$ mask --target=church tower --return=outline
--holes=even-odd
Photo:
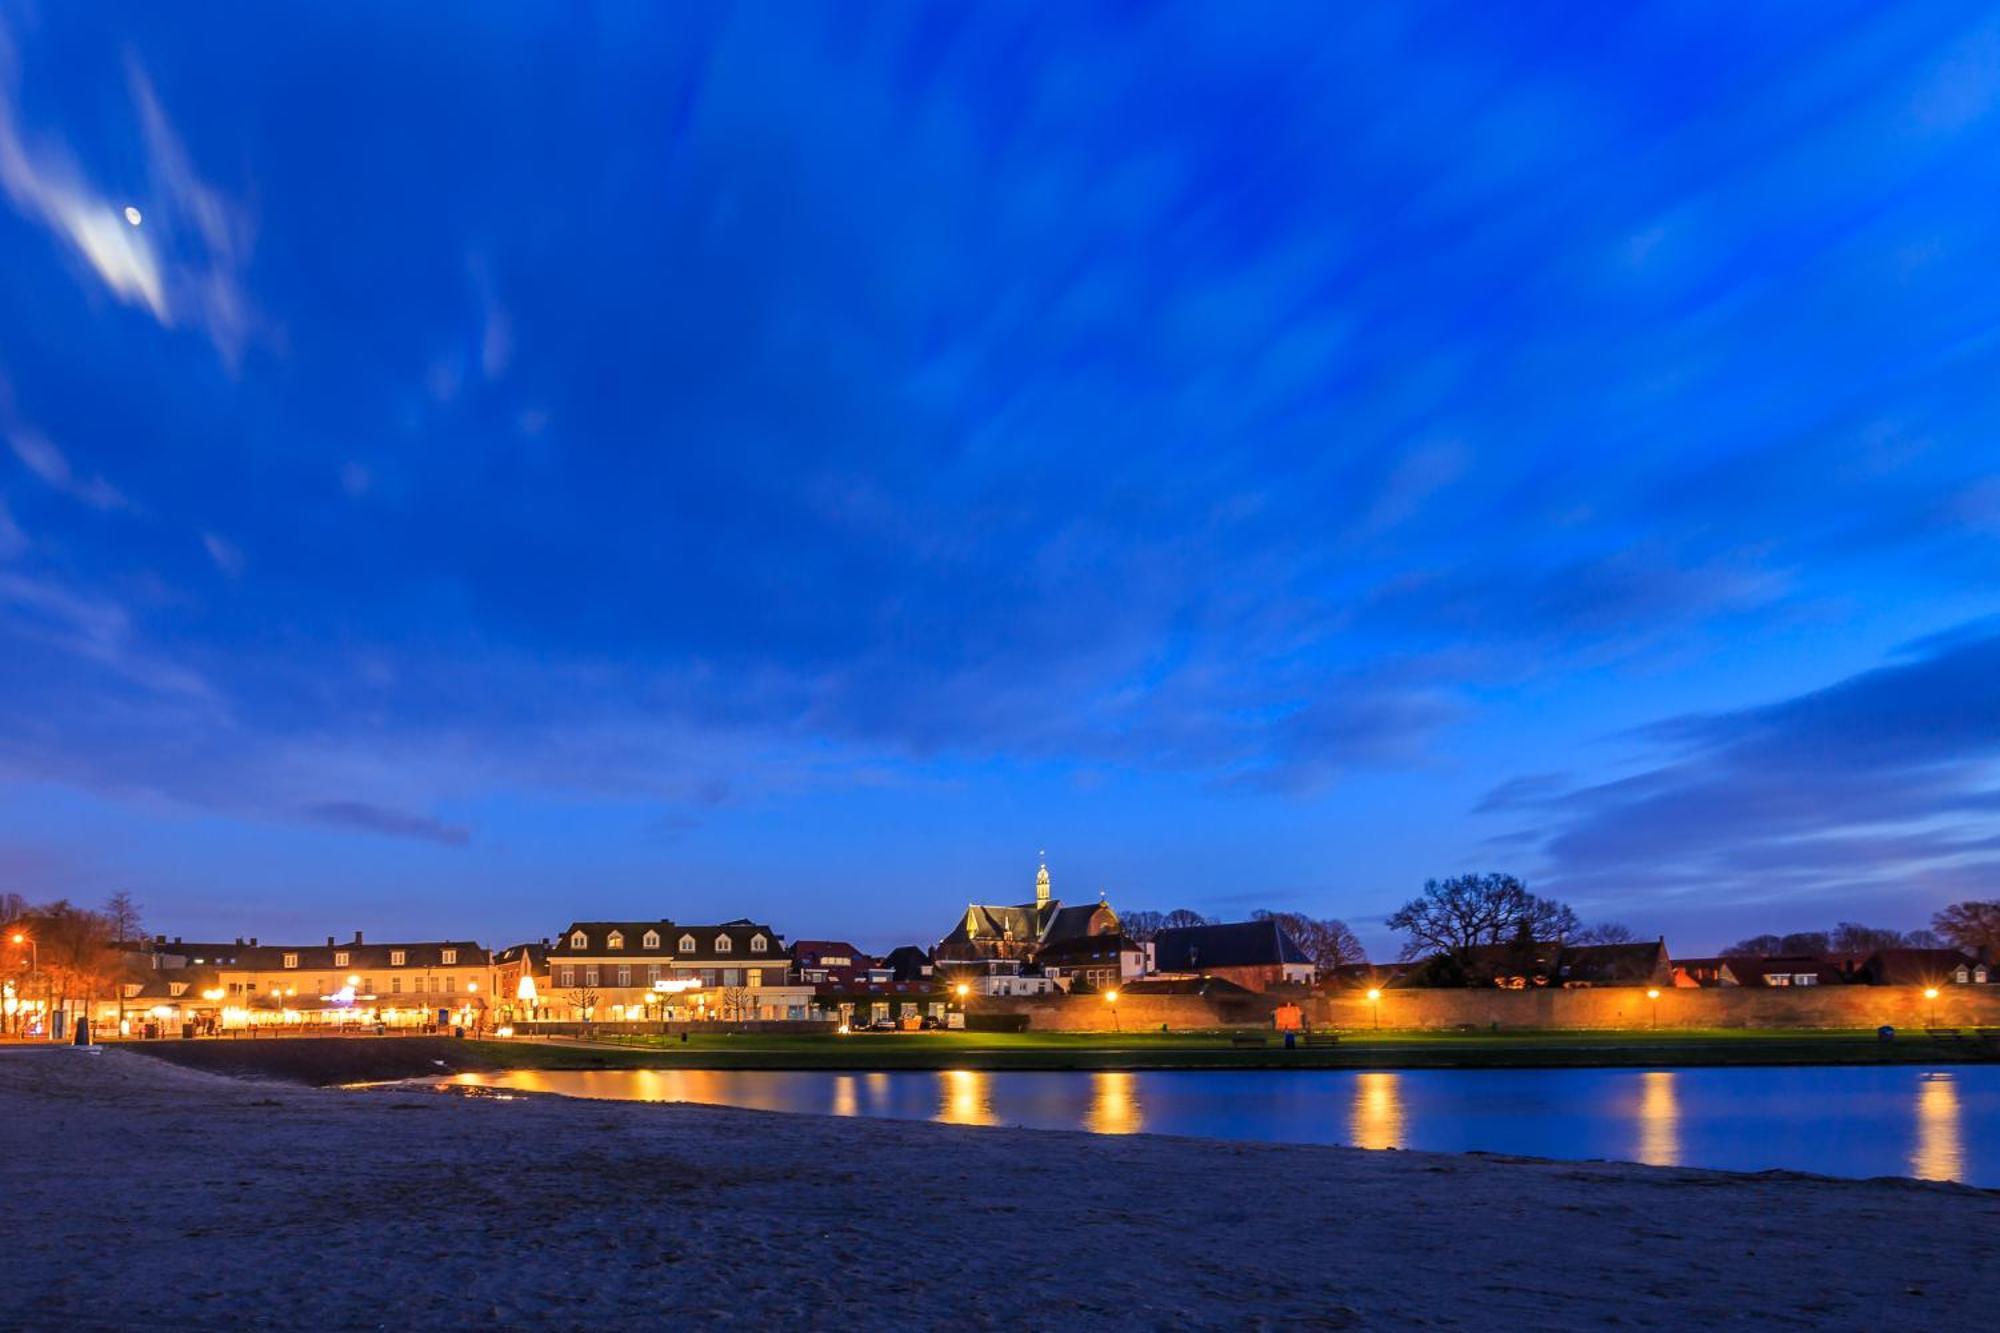
[[[1040,865],[1036,879],[1036,887],[1035,904],[1038,909],[1046,908],[1050,902],[1051,894],[1051,884],[1049,872],[1044,859]]]

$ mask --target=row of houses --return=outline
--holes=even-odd
[[[741,918],[705,926],[667,920],[576,920],[554,936],[493,951],[471,940],[369,943],[361,933],[312,945],[154,938],[128,953],[111,988],[86,1004],[95,1022],[135,1034],[295,1027],[372,1029],[483,1030],[545,1024],[739,1023],[954,1024],[987,1001],[1082,993],[1238,994],[1341,987],[1490,986],[1513,989],[1625,986],[1656,988],[1996,984],[2000,974],[1987,960],[1952,950],[1889,949],[1865,957],[1671,958],[1664,941],[1590,945],[1546,942],[1492,945],[1421,961],[1320,968],[1277,922],[1267,920],[1161,929],[1143,941],[1132,937],[1108,900],[1066,905],[1055,897],[1046,863],[1038,868],[1032,900],[1014,904],[969,904],[934,946],[907,945],[873,956],[840,939],[787,942],[770,924]],[[32,991],[8,982],[9,1013],[34,1021]]]

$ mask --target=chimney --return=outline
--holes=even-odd
[[[157,934],[155,937],[155,942],[156,946],[164,945],[166,942],[166,937],[162,934]]]
[[[326,946],[330,948],[334,946],[335,942],[335,936],[328,936],[326,939]]]
[[[249,942],[250,947],[258,947],[258,937],[250,937]]]
[[[174,944],[179,945],[183,943],[182,937],[176,936],[174,939]]]
[[[244,937],[238,936],[235,940],[235,945],[240,948],[245,944]]]
[[[356,930],[354,934],[354,938],[353,943],[358,946],[363,944],[364,940],[362,931]]]

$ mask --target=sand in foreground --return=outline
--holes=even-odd
[[[1691,1321],[1811,1326],[1974,1327],[1990,1313],[1989,1264],[2000,1248],[2000,1195],[1954,1187],[1706,1172],[816,1118],[708,1108],[530,1099],[505,1102],[396,1091],[352,1093],[229,1080],[118,1052],[0,1049],[0,1327],[187,1325],[338,1328],[703,1326],[869,1328],[1274,1326],[1687,1327]]]

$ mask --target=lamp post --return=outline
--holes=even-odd
[[[1657,1031],[1657,1006],[1661,991],[1656,987],[1647,989],[1647,997],[1651,1003],[1651,1027]]]
[[[1379,1031],[1380,1025],[1380,1004],[1382,992],[1379,988],[1369,988],[1366,993],[1366,998],[1373,1012],[1373,1027]]]
[[[38,940],[17,930],[11,937],[11,942],[18,947],[25,944],[31,951],[30,976],[39,976],[39,963]],[[49,1006],[45,997],[42,1016],[45,1039],[53,1040],[53,1031]]]
[[[1924,996],[1929,1006],[1929,1015],[1928,1026],[1936,1027],[1936,1002],[1939,996],[1939,988],[1932,986],[1924,989]]]
[[[1114,1022],[1114,1030],[1122,1032],[1122,1027],[1120,1026],[1116,1007],[1119,993],[1116,989],[1111,989],[1104,992],[1104,997],[1111,1010]]]

